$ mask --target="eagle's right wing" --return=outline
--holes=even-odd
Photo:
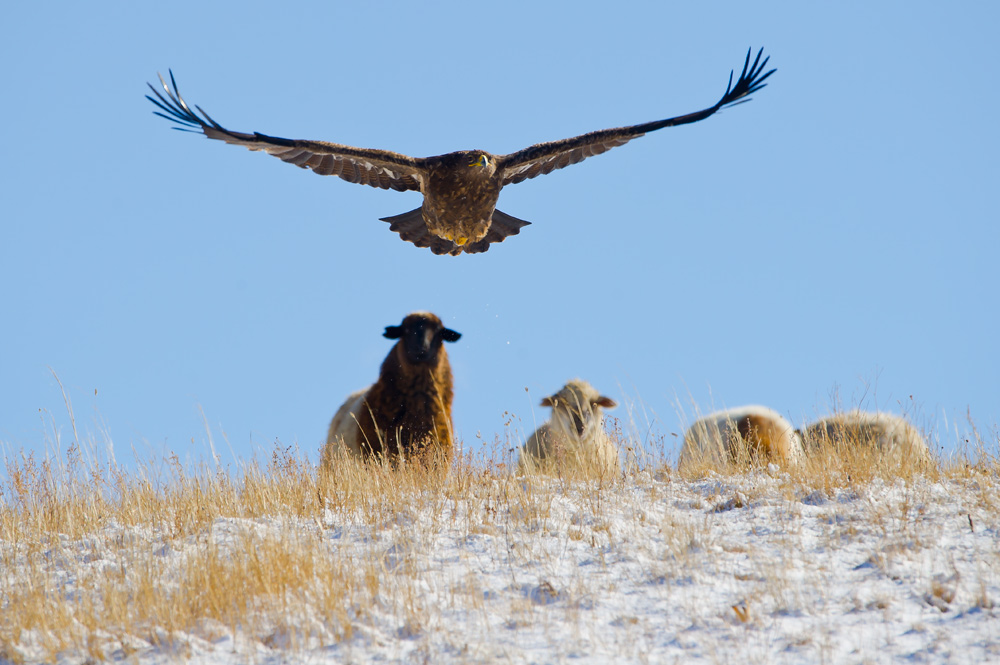
[[[189,131],[201,131],[205,136],[256,151],[262,151],[303,168],[308,168],[321,175],[335,175],[347,181],[385,189],[419,191],[424,177],[423,160],[388,151],[360,148],[319,141],[293,140],[259,134],[230,131],[221,126],[199,107],[195,106],[196,112],[191,109],[179,93],[171,70],[170,77],[172,88],[158,75],[165,95],[149,84],[156,97],[145,96],[162,110],[153,113],[182,126],[174,128]]]

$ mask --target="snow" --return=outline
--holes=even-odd
[[[123,570],[142,553],[162,564],[166,586],[194,555],[213,547],[224,557],[249,543],[311,541],[321,557],[367,572],[371,598],[356,590],[343,610],[346,623],[319,610],[322,593],[335,591],[318,578],[276,612],[262,613],[262,620],[234,626],[209,618],[172,630],[156,626],[139,636],[109,628],[94,635],[108,660],[153,664],[183,661],[205,664],[303,662],[510,662],[637,663],[658,662],[759,663],[1000,662],[1000,550],[997,478],[987,476],[869,483],[842,488],[811,487],[771,469],[687,482],[669,474],[641,472],[609,486],[557,480],[493,479],[482,495],[434,495],[429,490],[400,506],[327,507],[319,517],[217,518],[200,533],[172,540],[160,529],[107,523],[99,532],[74,540],[61,538],[41,555],[59,593],[71,598],[86,572]],[[28,578],[30,556],[19,543],[0,542],[6,590]],[[46,661],[37,631],[24,631],[0,660]],[[91,656],[68,649],[58,655],[61,663],[84,663]]]

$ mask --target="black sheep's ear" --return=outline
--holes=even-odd
[[[554,397],[550,396],[549,397],[545,397],[541,400],[540,405],[546,407],[555,407],[555,401]]]
[[[403,330],[402,326],[386,326],[385,330],[384,337],[390,339],[400,339],[403,335]]]
[[[441,337],[443,341],[448,342],[457,342],[461,338],[461,334],[453,330],[447,328],[443,328],[441,332]]]
[[[605,408],[613,408],[617,406],[617,403],[612,399],[608,397],[604,396],[600,396],[597,400],[594,401],[594,404]]]

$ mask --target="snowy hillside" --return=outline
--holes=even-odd
[[[516,478],[499,467],[460,467],[444,479],[360,468],[324,485],[308,465],[277,454],[267,469],[250,468],[239,477],[206,474],[192,478],[175,469],[173,478],[160,484],[135,476],[72,473],[57,488],[43,466],[26,463],[13,468],[2,521],[0,596],[0,662],[93,661],[237,663],[302,662],[886,662],[900,657],[922,662],[987,662],[1000,658],[1000,484],[993,466],[887,480],[877,476],[856,483],[794,477],[775,468],[685,481],[668,469],[639,471],[605,484]]]

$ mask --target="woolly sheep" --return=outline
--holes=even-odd
[[[451,459],[453,443],[452,407],[453,387],[449,358],[441,343],[459,341],[461,334],[445,327],[439,317],[429,312],[415,312],[406,316],[398,326],[386,326],[384,337],[398,340],[382,363],[378,382],[350,395],[334,416],[329,427],[327,441],[322,454],[323,465],[329,465],[342,448],[361,459],[384,456],[392,460],[435,457],[435,461],[447,463]]]
[[[557,393],[542,400],[540,405],[553,408],[548,422],[540,426],[525,442],[520,454],[519,467],[520,472],[567,472],[601,476],[620,473],[620,468],[617,450],[604,431],[602,409],[616,407],[615,401],[598,393],[589,383],[580,379],[570,381]]]
[[[792,425],[776,411],[765,406],[748,405],[715,412],[698,420],[685,433],[678,466],[681,471],[704,463],[719,466],[729,463],[741,465],[773,462],[786,466],[798,464],[803,454],[801,437]]]
[[[805,444],[807,452],[812,452],[823,446],[833,446],[870,447],[887,457],[892,457],[902,461],[927,461],[931,456],[926,442],[919,432],[908,422],[895,414],[866,412],[855,410],[826,417],[806,426],[804,433]]]

